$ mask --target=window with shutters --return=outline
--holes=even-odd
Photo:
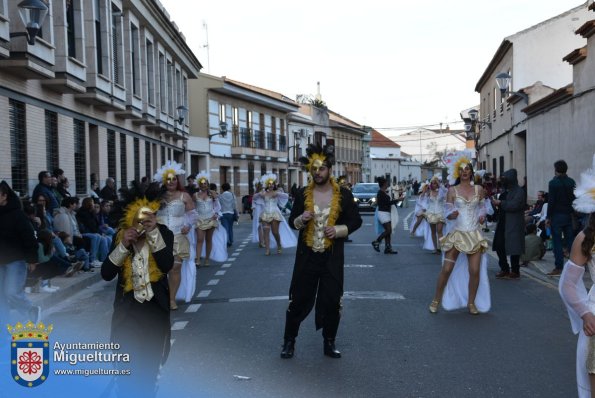
[[[118,8],[113,5],[112,6],[112,61],[113,77],[112,81],[116,84],[123,85],[123,65],[122,58],[120,52],[122,49],[122,43],[120,31],[121,29],[121,21],[122,17],[121,12]]]
[[[114,130],[107,130],[107,149],[108,171],[108,177],[116,179],[116,139]]]
[[[19,195],[23,196],[28,194],[27,172],[27,150],[26,129],[25,104],[19,101],[9,99],[9,117],[11,161],[11,172],[12,186],[13,190],[17,191]]]
[[[133,24],[131,24],[131,52],[132,78],[132,82],[133,94],[139,96],[140,94],[140,87],[139,60],[139,48],[140,44],[139,37],[139,31],[137,27]]]
[[[59,155],[58,138],[57,113],[45,109],[45,121],[46,143],[46,166],[48,170],[53,170],[59,167]]]
[[[146,69],[148,97],[148,103],[151,105],[155,105],[155,85],[154,56],[153,43],[147,39],[146,42],[146,52],[147,56],[146,65]]]
[[[126,188],[127,186],[127,150],[126,135],[120,132],[120,170],[121,174],[120,177],[120,183],[121,187]]]
[[[74,151],[75,173],[75,177],[76,195],[82,195],[87,193],[87,182],[86,159],[86,145],[85,122],[80,120],[74,119]]]

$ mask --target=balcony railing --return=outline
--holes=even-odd
[[[255,130],[257,131],[254,131],[254,148],[261,149],[265,149],[265,144],[264,135],[265,137],[264,131],[259,130]]]
[[[284,152],[288,151],[287,150],[286,137],[282,135],[280,135],[279,138],[279,151]]]
[[[271,133],[270,133],[268,134],[267,135],[267,145],[266,149],[276,151],[276,135]]]

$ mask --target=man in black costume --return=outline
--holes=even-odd
[[[169,292],[167,274],[173,266],[173,234],[165,225],[157,224],[155,214],[159,207],[159,202],[143,198],[131,202],[127,207],[120,223],[120,230],[117,235],[110,254],[103,263],[101,273],[104,280],[109,281],[118,276],[111,330],[112,342],[120,345],[119,353],[126,353],[130,355],[130,363],[122,364],[122,368],[132,368],[131,375],[117,376],[118,397],[131,396],[154,397],[160,366],[166,361],[170,347],[170,319]]]
[[[334,145],[327,145],[323,148],[310,144],[307,149],[307,157],[301,157],[300,161],[311,175],[311,182],[304,188],[300,189],[296,196],[288,224],[299,231],[299,239],[289,295],[289,305],[287,309],[283,348],[281,354],[281,358],[293,358],[295,342],[301,322],[305,319],[316,303],[315,316],[316,330],[323,328],[324,354],[333,358],[340,358],[341,354],[335,347],[335,339],[339,324],[343,290],[344,258],[344,242],[346,237],[361,226],[362,221],[352,195],[348,189],[341,188],[331,176],[331,169],[334,162]]]

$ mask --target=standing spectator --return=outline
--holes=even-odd
[[[32,197],[37,198],[40,194],[50,201],[46,205],[46,210],[51,214],[60,207],[60,203],[58,202],[57,198],[52,189],[52,175],[47,171],[41,171],[38,175],[39,184],[34,188]]]
[[[524,216],[524,211],[526,203],[526,197],[524,189],[519,186],[516,169],[509,169],[501,175],[500,180],[501,184],[505,191],[500,195],[499,199],[491,198],[492,206],[499,206],[500,214],[494,237],[492,249],[497,253],[499,260],[499,265],[501,270],[495,277],[500,278],[516,279],[520,278],[520,256],[524,253],[525,249],[524,231],[525,229]],[[510,266],[508,263],[507,256],[510,256]]]
[[[555,260],[555,268],[547,275],[554,276],[558,276],[562,273],[564,257],[563,248],[563,237],[568,254],[570,252],[574,236],[573,232],[572,215],[573,212],[572,203],[575,198],[573,191],[575,187],[575,181],[566,175],[568,167],[564,160],[559,160],[554,163],[555,177],[549,182],[548,189],[548,204],[546,220],[546,226],[551,226]]]
[[[24,293],[24,289],[28,267],[27,263],[32,264],[37,263],[37,250],[38,246],[34,231],[29,221],[21,208],[21,202],[16,194],[4,180],[0,184],[0,323],[4,325],[9,321],[8,317],[10,309],[13,308],[25,313],[32,322],[37,323],[40,319],[41,308],[31,304]]]
[[[385,177],[378,177],[377,180],[379,188],[376,198],[377,208],[377,214],[376,216],[379,223],[383,229],[376,239],[371,243],[375,251],[380,252],[380,244],[384,239],[385,245],[384,254],[397,254],[398,252],[392,249],[391,241],[391,237],[393,229],[391,219],[391,214],[392,206],[397,203],[397,199],[392,200],[386,191],[388,188],[388,183]]]
[[[224,227],[227,233],[227,247],[233,246],[233,225],[235,218],[237,214],[236,203],[236,199],[234,194],[230,190],[230,184],[226,182],[222,184],[223,193],[219,197],[219,201],[220,203],[222,216],[221,221],[222,226]]]
[[[100,197],[104,200],[117,201],[118,199],[118,194],[116,188],[115,181],[112,177],[108,177],[105,181],[105,185],[100,192]]]

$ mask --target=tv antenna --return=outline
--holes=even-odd
[[[206,49],[207,57],[207,73],[210,73],[210,63],[209,46],[208,31],[208,27],[206,21],[203,20],[203,24],[202,22],[203,27],[205,30],[206,39],[206,43],[204,45],[200,46],[200,48],[204,48]]]

